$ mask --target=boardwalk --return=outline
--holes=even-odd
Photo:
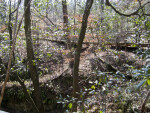
[[[150,41],[149,41],[145,39],[144,40],[144,42],[140,43],[135,43],[138,39],[133,31],[125,31],[127,32],[123,31],[125,32],[120,32],[112,34],[111,38],[110,39],[110,35],[106,34],[108,35],[103,35],[88,33],[86,33],[85,38],[83,44],[88,44],[88,45],[92,44],[97,45],[101,45],[105,46],[103,45],[115,46],[132,47],[149,47],[150,43]],[[67,44],[68,43],[77,44],[79,36],[77,35],[66,35],[62,32],[58,33],[47,33],[49,32],[43,33],[45,32],[39,33],[39,31],[35,32],[37,33],[32,33],[34,41],[49,41],[54,42]],[[141,39],[139,40],[143,40],[144,39],[139,38]]]
[[[132,47],[150,47],[150,43],[127,43],[123,42],[117,43],[113,42],[103,41],[104,46],[105,45],[113,46],[117,46]],[[39,40],[48,41],[59,43],[64,43],[64,44],[68,42],[64,39],[58,39],[44,38],[39,38]],[[102,44],[100,41],[96,40],[86,40],[82,43],[85,44],[95,44],[93,45],[97,44],[95,45]],[[77,44],[77,40],[70,40],[70,43],[75,44]]]

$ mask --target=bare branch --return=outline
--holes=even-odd
[[[43,15],[39,12],[37,10],[34,5],[33,7],[39,15],[38,17],[41,16],[46,18],[51,24],[55,26],[55,25],[52,21],[51,19],[46,16]],[[44,20],[43,18],[44,22],[46,21]]]
[[[20,5],[21,1],[22,0],[19,0],[18,3],[17,8],[8,15],[11,15],[17,11]]]
[[[150,1],[148,1],[148,2],[144,4],[139,6],[139,8],[135,11],[129,14],[125,14],[121,12],[120,12],[111,4],[109,0],[106,0],[106,5],[110,6],[114,11],[120,15],[128,17],[135,15],[141,16],[138,14],[140,10],[144,8],[146,5],[150,3]],[[145,15],[150,16],[150,14],[142,14]]]

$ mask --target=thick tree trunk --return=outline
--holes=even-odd
[[[39,78],[37,73],[34,55],[33,48],[32,40],[31,35],[31,21],[30,17],[31,19],[30,4],[30,0],[25,0],[24,4],[25,10],[25,19],[24,23],[25,25],[24,29],[25,28],[26,43],[27,49],[26,47],[27,51],[27,56],[29,64],[30,74],[31,72],[31,77],[33,84],[34,89],[35,101],[37,107],[39,111],[39,113],[44,113],[44,108],[41,94],[41,90],[39,86]]]
[[[69,36],[69,34],[70,30],[69,32],[68,27],[69,22],[68,19],[68,15],[67,4],[66,0],[62,0],[62,4],[63,16],[63,23],[64,35],[65,33],[64,38],[66,39],[67,43],[67,48],[70,49],[71,49],[70,41]]]
[[[62,0],[62,4],[63,12],[63,17],[64,29],[68,24],[68,17],[67,4],[66,0]]]
[[[82,20],[82,24],[80,33],[77,47],[75,54],[74,66],[73,73],[73,97],[78,98],[77,92],[79,92],[78,81],[79,64],[80,62],[80,55],[82,47],[83,41],[84,40],[87,26],[88,19],[89,13],[90,15],[90,10],[92,6],[93,2],[93,0],[87,0],[86,5],[84,12],[83,18]],[[76,102],[73,106],[73,112],[76,112],[77,110],[77,106]]]

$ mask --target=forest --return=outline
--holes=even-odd
[[[150,113],[150,0],[0,0],[0,113],[82,113]]]

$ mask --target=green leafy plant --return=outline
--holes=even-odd
[[[142,86],[146,85],[150,85],[150,65],[145,66],[147,67],[140,69],[142,70],[134,70],[134,72],[133,72],[135,77],[140,78],[138,77],[142,78],[142,79],[138,85],[137,84],[136,89],[138,89]]]
[[[147,85],[145,86],[149,85],[150,87],[150,62],[149,64],[150,60],[150,54],[149,56],[150,52],[148,48],[147,50],[144,51],[140,50],[139,53],[141,57],[146,59],[146,65],[142,68],[138,70],[133,70],[133,73],[136,78],[141,78],[142,79],[138,85],[137,84],[136,89],[138,89],[142,86]]]

